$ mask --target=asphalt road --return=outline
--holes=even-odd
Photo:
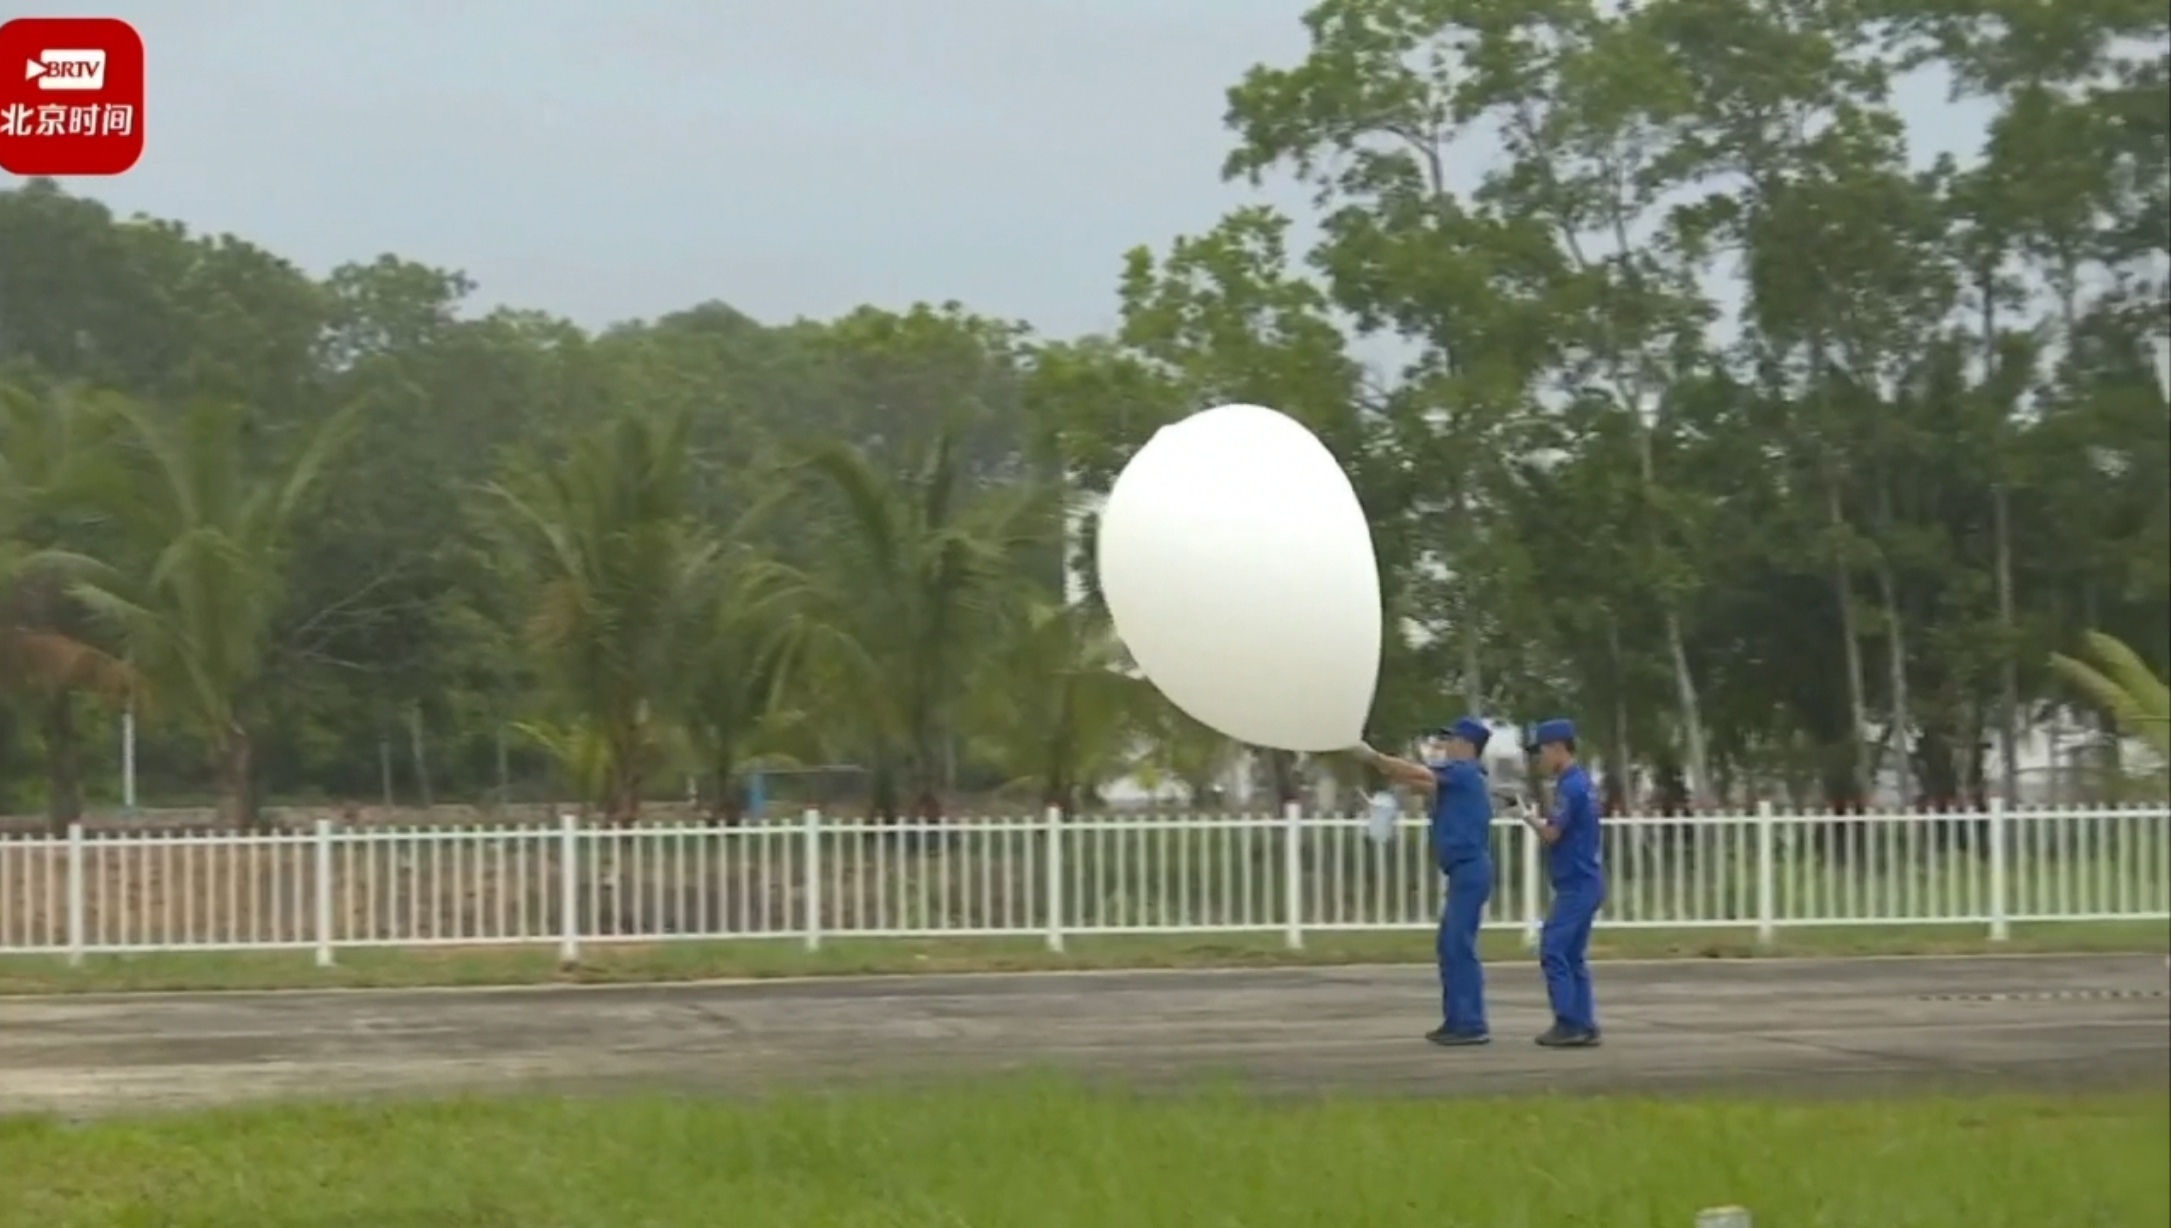
[[[1595,969],[1606,1046],[1592,1051],[1547,1052],[1529,1043],[1547,1021],[1541,982],[1530,964],[1498,966],[1490,974],[1496,1043],[1485,1049],[1438,1051],[1419,1037],[1437,1018],[1437,988],[1429,968],[1401,967],[898,978],[695,985],[0,998],[0,1112],[53,1111],[74,1115],[301,1095],[425,1094],[538,1086],[571,1091],[637,1088],[724,1092],[1055,1069],[1153,1086],[1230,1075],[1270,1090],[1360,1089],[1425,1095],[1560,1091],[1756,1089],[1839,1093],[1920,1085],[2074,1088],[2171,1086],[2171,1007],[2164,956],[1608,963]]]

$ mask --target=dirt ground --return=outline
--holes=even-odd
[[[2076,1089],[2171,1086],[2171,997],[2163,955],[1608,963],[1595,969],[1606,1045],[1593,1051],[1546,1052],[1529,1043],[1548,1021],[1537,970],[1524,963],[1494,969],[1490,987],[1496,1043],[1485,1049],[1438,1051],[1419,1038],[1438,1019],[1437,981],[1422,966],[875,978],[761,983],[411,991],[337,991],[0,998],[0,1112],[93,1113],[206,1105],[270,1097],[440,1093],[530,1087],[734,1092],[1053,1069],[1153,1086],[1227,1076],[1274,1091],[1362,1090],[1425,1095],[1618,1090],[1664,1093],[1728,1089],[1849,1092],[1920,1086]]]

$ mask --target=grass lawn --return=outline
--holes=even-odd
[[[309,952],[94,956],[72,969],[58,956],[0,956],[0,994],[209,989],[364,988],[564,982],[599,983],[830,975],[1176,967],[1313,965],[1370,962],[1430,962],[1434,957],[1431,933],[1312,933],[1301,950],[1288,950],[1278,934],[1073,938],[1064,953],[1048,952],[1039,939],[835,940],[810,953],[796,940],[762,939],[710,942],[591,945],[575,967],[561,967],[550,946],[341,951],[333,968],[317,969]],[[2008,941],[1994,944],[1978,926],[1876,927],[1782,930],[1772,947],[1760,948],[1749,930],[1613,930],[1593,936],[1595,958],[1732,958],[1756,955],[1819,956],[2137,951],[2171,952],[2171,921],[2015,925]],[[1530,959],[1517,933],[1488,933],[1488,959]]]
[[[2171,1097],[1918,1099],[1877,1102],[1582,1099],[1259,1101],[1228,1093],[1144,1098],[1051,1080],[948,1091],[742,1101],[658,1098],[288,1106],[70,1124],[0,1117],[0,1227],[525,1228],[1109,1227],[1526,1228],[1688,1228],[1700,1207],[1748,1206],[1760,1227],[1907,1228],[2122,1228],[2171,1222]]]

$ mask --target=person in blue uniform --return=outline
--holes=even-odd
[[[1552,818],[1526,820],[1546,847],[1553,905],[1541,933],[1540,960],[1555,1024],[1536,1040],[1539,1045],[1556,1048],[1597,1046],[1599,1039],[1587,951],[1594,922],[1605,896],[1597,796],[1590,775],[1577,759],[1576,727],[1567,719],[1550,719],[1536,726],[1530,750],[1556,781]]]
[[[1441,1046],[1483,1045],[1490,1039],[1486,1010],[1484,976],[1477,945],[1483,914],[1494,884],[1489,832],[1493,816],[1491,793],[1481,758],[1491,732],[1481,720],[1467,716],[1426,735],[1422,764],[1383,754],[1364,744],[1354,750],[1358,758],[1393,781],[1427,797],[1430,803],[1430,839],[1437,863],[1448,889],[1436,940],[1443,997],[1443,1023],[1426,1037]]]

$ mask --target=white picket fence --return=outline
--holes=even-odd
[[[1277,932],[1294,948],[1311,932],[1431,928],[1443,901],[1421,818],[1405,818],[1387,843],[1368,840],[1363,820],[1288,812],[1258,817],[1079,816],[898,825],[829,820],[818,813],[755,826],[587,827],[568,815],[558,827],[338,828],[256,834],[70,833],[64,837],[0,837],[0,955],[302,949],[329,966],[340,948],[552,944],[570,961],[589,943],[794,938],[815,949],[828,937],[1038,936],[1057,951],[1074,935]],[[2013,922],[2171,919],[2171,808],[2098,806],[1943,814],[1780,813],[1609,819],[1603,828],[1610,896],[1599,925],[1609,928],[1746,928],[1767,939],[1783,926],[1978,925],[2002,939]],[[1500,819],[1494,832],[1497,879],[1487,923],[1534,933],[1546,904],[1540,845],[1518,821]]]

